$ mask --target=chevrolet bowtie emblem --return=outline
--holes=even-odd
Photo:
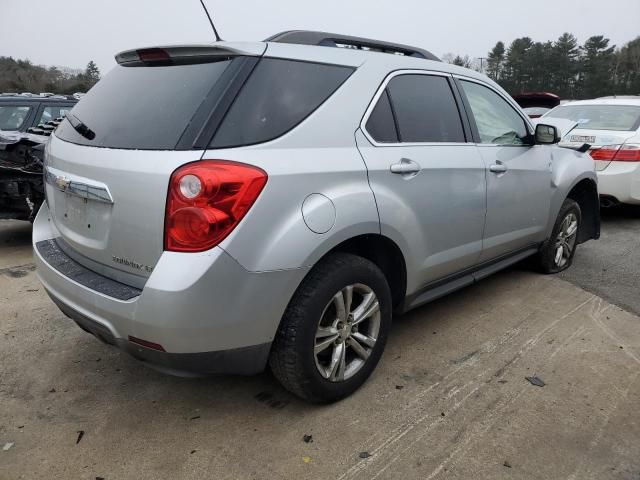
[[[69,186],[71,182],[69,179],[63,176],[57,176],[55,180],[55,182],[57,186],[61,191],[65,191]]]

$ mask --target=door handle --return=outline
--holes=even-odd
[[[508,167],[499,161],[495,164],[490,165],[489,170],[493,173],[499,174],[501,173],[505,173],[508,169]]]
[[[421,169],[420,165],[416,162],[409,159],[404,158],[398,163],[392,164],[390,167],[390,172],[396,174],[408,175],[420,173]]]

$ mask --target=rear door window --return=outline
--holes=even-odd
[[[400,143],[452,142],[465,142],[465,136],[461,119],[455,99],[449,83],[446,77],[420,74],[407,74],[394,77],[389,83],[387,88],[396,122]]]
[[[211,143],[211,147],[216,148],[256,144],[277,138],[295,127],[312,113],[339,88],[346,79],[350,76],[354,69],[349,67],[283,59],[263,58],[258,64],[224,118]]]

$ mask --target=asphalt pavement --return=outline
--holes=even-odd
[[[578,247],[572,267],[561,274],[562,278],[631,312],[640,315],[640,207],[624,206],[602,210],[602,231],[600,240],[588,242]]]
[[[28,223],[0,221],[0,479],[172,480],[185,479],[337,479],[341,480],[404,479],[513,479],[625,480],[640,479],[640,317],[592,293],[607,294],[613,303],[638,307],[631,294],[637,274],[638,219],[625,214],[606,214],[602,241],[585,243],[566,279],[589,286],[589,292],[557,276],[540,275],[522,268],[512,268],[396,319],[382,361],[367,383],[350,398],[329,406],[307,405],[283,390],[268,372],[254,377],[176,378],[152,370],[79,329],[55,307],[34,275]],[[616,280],[616,288],[600,284]]]

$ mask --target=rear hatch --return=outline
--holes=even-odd
[[[100,81],[73,109],[51,138],[46,154],[46,194],[52,220],[60,235],[58,242],[68,255],[88,268],[125,283],[138,287],[143,285],[162,253],[165,209],[169,179],[173,171],[181,165],[200,159],[210,138],[206,130],[211,114],[240,76],[248,74],[264,51],[263,43],[241,51],[218,44],[213,46],[148,49],[120,54],[118,59],[121,63]]]
[[[584,104],[580,103],[561,105],[544,116],[542,122],[546,119],[564,119],[577,122],[577,126],[563,136],[562,143],[573,146],[578,146],[586,143],[591,145],[591,154],[595,161],[596,170],[602,171],[607,168],[618,147],[637,135],[636,131],[640,125],[640,106],[607,103],[604,100],[602,104]]]
[[[53,222],[60,234],[58,243],[67,254],[86,267],[116,280],[140,288],[144,285],[165,248],[175,251],[205,251],[213,246],[209,234],[219,228],[233,229],[246,211],[246,198],[242,197],[251,180],[234,167],[230,178],[219,171],[206,173],[203,164],[183,167],[174,179],[170,198],[175,200],[176,178],[187,179],[186,187],[199,191],[194,198],[180,194],[181,200],[167,203],[167,194],[173,173],[184,164],[201,160],[205,150],[255,145],[278,138],[304,121],[344,83],[354,71],[353,67],[278,57],[264,58],[266,43],[244,44],[218,42],[212,46],[168,47],[125,52],[116,57],[120,64],[95,86],[74,108],[55,132],[48,146],[46,160],[46,192]],[[222,151],[214,160],[229,160]],[[165,245],[165,216],[169,241]],[[186,174],[193,167],[203,169]]]

